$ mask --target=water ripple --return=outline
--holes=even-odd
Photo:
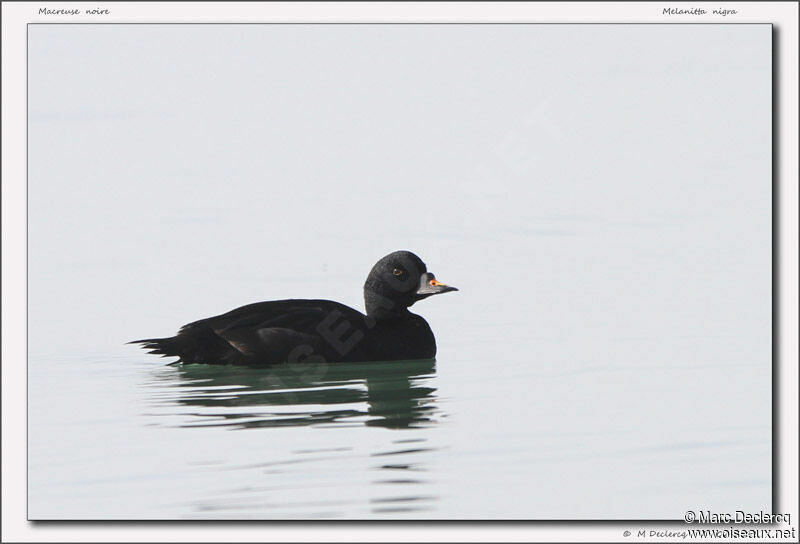
[[[434,425],[440,415],[436,402],[436,389],[430,386],[431,378],[435,376],[435,360],[374,363],[328,365],[321,373],[318,368],[312,373],[283,365],[267,369],[257,369],[203,365],[189,365],[154,371],[151,382],[144,384],[145,396],[152,410],[147,416],[177,416],[181,422],[176,427],[225,427],[233,429],[247,429],[318,425],[335,426],[365,425],[399,429]]]

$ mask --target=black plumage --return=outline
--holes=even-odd
[[[174,337],[136,340],[152,353],[180,358],[175,362],[259,366],[283,363],[316,364],[322,363],[430,359],[436,355],[436,341],[425,319],[407,310],[418,300],[457,289],[438,282],[419,257],[409,251],[398,251],[385,256],[372,267],[364,286],[366,314],[334,301],[291,299],[256,303],[244,306],[223,314],[186,324]]]

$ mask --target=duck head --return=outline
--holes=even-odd
[[[416,302],[430,296],[458,290],[454,287],[446,285],[438,281],[433,273],[427,271],[425,263],[414,253],[407,251],[396,251],[380,259],[371,269],[364,286],[364,293],[367,315],[376,319],[388,318],[394,315],[401,315]]]

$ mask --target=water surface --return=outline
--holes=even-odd
[[[687,509],[769,511],[771,486],[771,148],[770,25],[32,25],[29,31],[29,207],[28,512],[31,519],[680,519]],[[437,278],[461,291],[421,301],[411,309],[428,319],[439,345],[436,361],[252,369],[172,365],[125,342],[174,334],[182,324],[261,300],[323,297],[363,310],[362,282],[377,259],[398,248],[417,252]]]

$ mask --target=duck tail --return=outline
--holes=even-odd
[[[181,357],[180,348],[180,342],[177,337],[169,337],[167,338],[157,338],[136,340],[126,343],[129,344],[141,344],[143,349],[149,350],[148,353],[159,355],[163,357]],[[180,363],[180,360],[175,363]]]

